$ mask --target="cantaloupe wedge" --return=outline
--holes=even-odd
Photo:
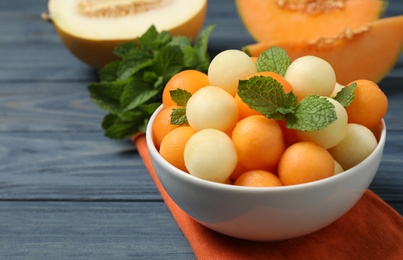
[[[49,0],[48,5],[49,16],[50,20],[54,25],[64,45],[79,59],[93,67],[98,68],[118,58],[112,54],[114,50],[121,43],[134,40],[146,32],[149,27],[153,25],[160,31],[164,30],[169,32],[173,35],[182,35],[194,39],[201,29],[205,19],[207,4],[207,0],[114,0]]]
[[[384,78],[397,62],[403,49],[403,15],[393,17],[380,19],[366,25],[355,31],[347,30],[333,38],[321,38],[315,41],[275,41],[252,44],[242,49],[251,56],[258,56],[267,49],[273,46],[278,46],[286,50],[292,60],[305,55],[312,55],[320,57],[328,61],[333,67],[336,73],[337,82],[341,84],[347,84],[356,79],[366,79],[378,82]]]
[[[323,1],[301,0],[236,0],[236,4],[239,15],[245,27],[254,39],[258,42],[265,42],[275,40],[294,41],[313,40],[322,37],[334,37],[341,29],[348,28],[355,30],[367,23],[375,20],[382,16],[387,6],[387,1],[381,0],[329,0]]]

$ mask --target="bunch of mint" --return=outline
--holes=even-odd
[[[187,36],[172,36],[166,31],[158,32],[153,25],[135,42],[126,42],[117,47],[114,53],[119,59],[104,66],[99,72],[99,82],[91,83],[88,87],[92,101],[108,113],[104,118],[102,124],[106,136],[113,139],[122,139],[127,138],[139,132],[145,132],[146,126],[152,114],[161,103],[163,89],[168,80],[174,75],[181,71],[188,69],[194,69],[206,73],[210,62],[210,58],[207,51],[208,40],[214,25],[205,28],[193,43]]]

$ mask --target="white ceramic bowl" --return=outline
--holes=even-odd
[[[194,219],[203,225],[222,234],[243,239],[259,241],[273,241],[289,239],[305,235],[321,229],[334,222],[353,207],[361,197],[372,181],[378,169],[383,152],[386,136],[386,128],[383,120],[382,123],[378,145],[371,155],[356,166],[344,172],[326,179],[304,184],[290,186],[261,188],[243,187],[217,183],[208,181],[195,177],[176,168],[162,158],[153,144],[151,129],[156,114],[162,108],[159,108],[151,118],[147,128],[146,136],[147,144],[155,170],[164,188],[178,206]]]

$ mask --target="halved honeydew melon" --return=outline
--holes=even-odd
[[[243,48],[244,51],[251,56],[256,57],[269,48],[273,46],[278,46],[286,50],[292,60],[307,55],[313,55],[322,58],[330,63],[335,71],[337,82],[344,85],[358,79],[367,79],[376,82],[381,81],[394,66],[398,60],[403,49],[403,15],[399,16],[380,19],[366,25],[355,31],[347,30],[333,38],[321,38],[315,41],[274,41],[252,44]]]
[[[117,58],[112,51],[120,44],[124,42],[133,40],[145,33],[150,26],[154,25],[158,31],[167,31],[174,35],[182,35],[194,39],[202,28],[205,18],[207,6],[207,0],[91,0],[49,0],[48,4],[49,18],[54,25],[64,45],[78,58],[84,62],[96,68],[101,67]]]
[[[236,4],[239,15],[246,29],[257,42],[265,42],[274,40],[293,41],[313,40],[322,37],[332,37],[341,30],[348,27],[353,30],[357,29],[367,23],[375,20],[382,16],[387,5],[387,1],[381,0],[324,0],[320,1],[304,0],[236,0]]]

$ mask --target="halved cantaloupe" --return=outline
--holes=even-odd
[[[383,14],[387,4],[385,0],[331,0],[323,1],[301,0],[236,0],[237,9],[241,19],[251,36],[258,42],[263,42],[275,40],[293,41],[312,40],[322,37],[332,37],[345,27],[354,30],[369,22],[376,20]]]
[[[391,70],[396,63],[403,49],[403,15],[394,17],[380,19],[366,25],[355,31],[347,30],[338,36],[333,38],[321,38],[312,42],[302,41],[298,42],[280,41],[262,42],[246,46],[242,49],[251,56],[256,57],[269,48],[273,46],[278,46],[286,50],[292,60],[305,55],[313,55],[327,60],[333,67],[336,73],[337,82],[341,84],[347,84],[357,79],[366,79],[378,82]]]
[[[49,0],[48,4],[49,18],[54,25],[63,43],[73,54],[84,62],[96,68],[100,68],[107,63],[116,59],[117,57],[113,55],[113,50],[120,44],[127,41],[133,40],[145,33],[150,26],[154,25],[158,31],[168,31],[173,35],[182,35],[194,39],[201,29],[205,19],[207,4],[207,0],[194,0],[190,1],[186,0]]]

